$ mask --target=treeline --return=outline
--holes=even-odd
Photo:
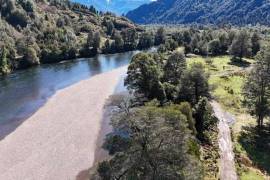
[[[167,38],[165,44],[159,48],[159,52],[164,52],[168,50],[172,50],[180,46],[184,47],[185,54],[192,53],[198,55],[207,56],[207,55],[211,56],[224,55],[230,54],[237,59],[241,59],[244,57],[251,57],[255,56],[260,49],[261,45],[262,35],[265,36],[266,31],[254,28],[245,28],[241,29],[237,28],[204,28],[200,29],[190,27],[192,28],[179,28],[175,30],[167,30],[167,36],[161,39]],[[157,32],[165,31],[162,27],[157,30]],[[162,34],[165,36],[165,33]]]
[[[208,76],[201,64],[194,64],[190,67],[187,67],[186,58],[183,52],[176,51],[171,53],[139,53],[133,57],[128,68],[127,76],[125,80],[125,84],[132,95],[128,100],[124,98],[119,103],[119,110],[112,120],[113,132],[107,136],[104,146],[112,156],[112,159],[100,163],[97,170],[98,172],[92,179],[202,179],[211,171],[213,177],[217,177],[218,169],[216,162],[218,157],[217,136],[216,130],[217,124],[217,120],[214,116],[211,106],[208,100],[209,94]],[[201,150],[201,146],[206,146],[211,150],[211,154],[207,158],[211,164],[211,168],[205,169],[201,159],[204,159]]]
[[[52,0],[48,1],[44,0],[37,1],[27,0],[1,0],[0,13],[1,11],[0,26],[0,58],[0,64],[1,74],[5,74],[17,69],[25,68],[42,63],[51,63],[78,57],[91,57],[99,53],[113,53],[136,49],[139,39],[139,35],[142,29],[123,17],[117,17],[110,13],[106,13],[98,12],[93,6],[89,7],[68,1],[64,1]]]

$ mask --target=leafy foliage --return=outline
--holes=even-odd
[[[143,107],[131,109],[129,114],[123,113],[113,119],[114,132],[107,137],[107,147],[112,142],[114,142],[113,147],[117,147],[111,160],[100,163],[98,170],[100,176],[104,179],[189,179],[202,179],[202,172],[198,157],[198,145],[191,134],[187,127],[187,117],[179,111],[178,106],[174,106],[174,105],[162,108],[151,105],[148,105]],[[110,139],[114,139],[117,136],[118,141]],[[191,146],[191,141],[193,145]]]
[[[259,52],[257,56],[256,57],[256,63],[254,68],[249,75],[245,84],[244,87],[245,104],[248,106],[251,111],[252,114],[256,115],[259,128],[260,126],[261,128],[263,124],[263,120],[270,115],[269,102],[270,104],[270,49],[268,46],[267,48]]]
[[[90,57],[100,53],[113,53],[136,49],[138,41],[137,35],[142,29],[123,17],[118,17],[110,13],[103,13],[99,12],[92,6],[88,7],[77,3],[73,3],[67,0],[62,1],[56,0],[45,0],[41,1],[25,0],[19,0],[15,2],[14,0],[0,0],[1,5],[0,10],[1,14],[0,23],[0,48],[4,45],[8,52],[6,59],[8,66],[3,67],[3,69],[9,68],[7,72],[11,70],[24,68],[41,63],[51,63],[78,57]],[[118,44],[114,42],[113,33],[118,34],[122,37],[122,31],[132,33],[123,33],[124,42],[122,48],[116,49],[112,44]],[[105,45],[106,40],[108,40],[106,46]],[[105,52],[101,51],[106,48]]]

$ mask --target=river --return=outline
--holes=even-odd
[[[37,66],[32,68],[15,72],[5,77],[0,77],[0,126],[5,126],[9,124],[13,124],[11,129],[4,128],[6,132],[1,132],[0,139],[11,132],[22,123],[22,120],[26,119],[39,109],[57,90],[62,89],[80,81],[88,78],[92,76],[106,72],[127,65],[134,54],[138,53],[140,51],[134,51],[132,52],[127,52],[118,54],[106,55],[98,55],[93,58],[86,58],[67,61],[56,64],[49,64]]]

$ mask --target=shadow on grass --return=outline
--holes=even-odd
[[[246,126],[242,128],[242,131],[240,135],[238,140],[247,153],[248,157],[251,159],[255,166],[264,171],[268,174],[270,174],[270,127],[268,124],[266,128],[266,126],[259,131],[256,127],[250,126]]]
[[[251,63],[243,59],[242,60],[238,59],[233,59],[228,63],[231,65],[232,65],[245,68],[249,67],[251,64]]]

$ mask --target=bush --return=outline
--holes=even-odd
[[[7,18],[7,21],[12,25],[15,27],[19,26],[18,25],[22,27],[26,27],[27,25],[28,19],[27,15],[24,11],[18,10],[13,11]]]
[[[21,61],[20,62],[19,67],[22,68],[28,67],[34,65],[36,65],[40,63],[39,60],[39,59],[35,50],[33,47],[28,47],[27,49],[26,47],[26,52],[25,52],[23,57]]]

